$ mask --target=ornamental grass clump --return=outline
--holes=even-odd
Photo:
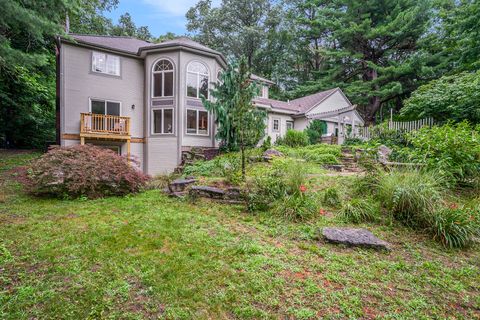
[[[330,187],[325,190],[323,194],[323,199],[322,204],[331,207],[336,208],[340,206],[341,204],[341,199],[338,190],[334,187]]]
[[[440,241],[445,247],[454,248],[459,248],[468,246],[473,242],[475,238],[480,236],[480,212],[479,208],[460,208],[456,206],[450,206],[434,212],[431,216],[431,223],[430,230],[436,240]]]
[[[249,211],[268,211],[276,215],[282,216],[291,220],[304,220],[314,216],[317,212],[318,207],[315,200],[314,193],[309,190],[306,179],[306,173],[303,167],[296,160],[279,158],[274,160],[271,167],[254,177],[253,181],[249,182],[247,186],[248,190],[247,203],[247,207]]]
[[[339,216],[345,221],[354,223],[371,222],[377,220],[379,213],[379,209],[377,205],[374,200],[369,198],[365,199],[357,199],[355,198],[345,203],[339,213]]]
[[[402,222],[406,225],[414,227],[423,227],[428,226],[430,214],[440,206],[442,198],[443,184],[442,180],[436,173],[431,171],[411,170],[395,170],[377,175],[376,194],[378,199],[393,218]]]
[[[37,160],[33,162],[29,170],[30,190],[34,195],[45,195],[63,198],[74,198],[81,197],[96,198],[108,196],[120,196],[141,191],[145,187],[148,177],[138,170],[133,159],[129,160],[108,149],[89,145],[77,145],[69,147],[57,147],[52,149]]]

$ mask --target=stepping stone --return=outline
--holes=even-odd
[[[184,191],[187,186],[196,182],[196,180],[194,179],[176,179],[169,184],[169,188],[172,193],[175,192],[180,192]]]
[[[190,190],[190,195],[195,196],[210,198],[215,199],[223,199],[225,194],[225,192],[221,189],[213,187],[205,186],[193,186]]]
[[[372,248],[382,250],[390,250],[390,244],[376,237],[369,231],[365,229],[357,228],[323,228],[322,234],[326,240],[333,243],[344,244],[350,246],[354,246]]]

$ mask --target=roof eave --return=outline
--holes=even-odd
[[[59,36],[60,42],[85,47],[104,50],[105,51],[122,54],[128,56],[138,58],[140,57],[136,54],[130,51],[120,50],[122,49],[117,49],[105,46],[94,44],[80,40],[72,38],[72,39],[65,38],[64,36]]]
[[[227,64],[225,57],[220,53],[216,51],[212,50],[205,50],[185,44],[171,44],[163,45],[159,44],[159,45],[140,47],[137,53],[139,56],[144,57],[149,51],[153,51],[158,52],[167,51],[179,49],[185,49],[192,52],[199,53],[216,58],[219,63],[225,68]],[[145,55],[142,54],[145,53]]]

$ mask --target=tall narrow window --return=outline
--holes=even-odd
[[[173,109],[171,108],[164,108],[160,109],[156,109],[152,110],[153,114],[152,118],[153,124],[153,133],[156,134],[169,134],[173,133]]]
[[[187,109],[187,121],[186,130],[187,134],[208,135],[209,133],[209,121],[208,112],[201,110]]]
[[[152,75],[153,89],[153,97],[172,97],[174,91],[173,74],[174,70],[173,65],[169,60],[163,59],[156,63],[153,69]]]
[[[208,98],[209,76],[207,67],[203,64],[199,62],[195,61],[189,64],[187,68],[187,77],[186,81],[187,89],[187,96],[190,97],[199,98],[203,95],[206,98]]]
[[[120,76],[120,58],[117,56],[103,53],[94,51],[92,54],[92,71],[95,72],[107,74],[111,75]]]
[[[273,130],[274,132],[278,132],[280,131],[279,124],[280,120],[278,119],[273,119]]]

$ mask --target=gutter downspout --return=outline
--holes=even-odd
[[[61,50],[61,41],[58,35],[55,40],[56,44],[55,48],[56,64],[56,102],[55,100],[56,106],[56,144],[59,145],[61,144],[61,109],[60,105],[61,97],[61,58],[60,54]]]

